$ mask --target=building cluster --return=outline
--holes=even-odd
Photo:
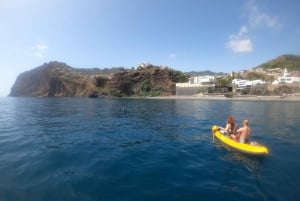
[[[257,68],[255,68],[248,70],[244,70],[244,72],[255,72],[260,73],[271,76],[275,77],[279,77],[283,75],[284,73],[288,73],[291,76],[300,77],[300,71],[295,71],[287,72],[287,70],[285,67],[284,69],[280,68],[265,69],[261,67]],[[242,70],[241,73],[243,72]]]
[[[272,76],[276,78],[272,83],[268,83],[263,80],[258,80],[260,79],[255,80],[237,79],[233,79],[231,83],[230,83],[232,88],[233,88],[237,91],[244,90],[248,90],[252,87],[258,86],[262,86],[268,84],[274,85],[283,84],[287,84],[300,83],[300,76],[299,72],[295,71],[296,72],[288,72],[286,68],[283,70],[278,68],[274,69],[265,70],[262,68],[257,68],[255,69],[247,70],[238,72],[238,74],[243,76],[244,75],[250,72],[255,72],[267,75]],[[217,85],[216,85],[218,78],[214,76],[209,75],[206,75],[202,76],[192,76],[190,77],[188,82],[186,83],[176,83],[176,91],[180,91],[181,94],[183,94],[183,90],[187,90],[189,87],[189,91],[193,88],[193,92],[197,91],[201,88],[217,88]]]
[[[294,73],[289,73],[286,68],[285,68],[281,77],[280,75],[277,80],[273,81],[272,85],[273,84],[278,84],[285,83],[289,84],[296,83],[300,82],[300,78],[298,73],[296,74],[297,73],[292,74]]]
[[[239,74],[243,75],[250,72],[255,72],[263,74],[270,76],[272,76],[277,79],[275,79],[272,83],[269,83],[273,85],[282,84],[287,84],[300,83],[300,72],[298,71],[288,72],[287,68],[286,68],[283,70],[279,68],[269,69],[265,70],[262,68],[258,68],[248,71],[240,71]],[[258,85],[265,84],[265,82],[261,80],[254,80],[250,81],[248,80],[234,79],[232,82],[232,84],[234,84],[239,88],[247,87],[252,86]]]

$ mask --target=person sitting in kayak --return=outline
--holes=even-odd
[[[233,139],[237,137],[240,143],[250,143],[250,139],[251,129],[249,126],[249,121],[250,120],[247,119],[243,120],[243,127],[239,128],[236,132],[238,134],[234,135],[233,133],[232,137]]]
[[[224,128],[220,128],[223,130],[221,130],[223,134],[227,134],[230,135],[235,133],[236,132],[237,126],[235,124],[233,116],[229,115],[227,120],[226,127]]]

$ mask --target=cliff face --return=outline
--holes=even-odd
[[[102,96],[115,96],[119,97],[128,96],[148,96],[171,95],[175,95],[175,83],[178,81],[182,81],[187,78],[180,72],[168,69],[163,69],[153,66],[136,70],[127,70],[120,68],[111,69],[111,71],[106,69],[102,71],[98,69],[75,69],[63,63],[57,62],[50,62],[29,71],[21,73],[16,80],[12,88],[9,96],[44,96],[49,97],[60,96],[64,97],[83,96],[95,97]]]
[[[161,96],[172,95],[176,95],[176,90],[175,81],[176,77],[172,78],[174,71],[170,71],[169,69],[163,69],[156,67],[151,67],[149,68],[122,72],[114,74],[113,78],[109,82],[111,93],[115,96],[156,96],[163,95]]]
[[[90,77],[82,73],[78,72],[69,66],[63,63],[57,62],[50,62],[34,69],[26,72],[21,73],[16,80],[16,81],[11,89],[10,96],[87,96],[92,93],[95,87]]]

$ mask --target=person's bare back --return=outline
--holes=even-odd
[[[240,143],[247,143],[245,142],[249,141],[251,132],[251,128],[249,126],[249,122],[246,118],[243,122],[243,127],[238,129],[237,132],[239,136],[239,139]]]

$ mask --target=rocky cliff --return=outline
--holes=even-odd
[[[86,96],[93,92],[95,87],[90,77],[82,73],[75,70],[71,67],[63,63],[57,62],[50,62],[29,71],[21,73],[17,78],[12,88],[11,89],[10,96]]]
[[[135,95],[140,96],[157,96],[161,95],[163,96],[172,95],[176,95],[176,82],[182,81],[186,81],[186,76],[181,73],[180,72],[168,69],[164,69],[157,67],[153,66],[149,66],[149,67],[141,69],[121,72],[114,74],[113,78],[109,82],[111,93],[115,96],[131,96]]]
[[[163,69],[156,66],[148,66],[144,68],[139,68],[135,70],[127,70],[123,68],[117,68],[112,71],[107,69],[103,70],[97,69],[78,69],[71,67],[64,63],[58,62],[50,62],[26,72],[21,73],[17,78],[12,88],[9,96],[43,96],[50,97],[59,96],[63,97],[84,96],[92,97],[105,96],[115,96],[119,97],[128,96],[148,96],[171,95],[175,95],[175,83],[179,81],[186,81],[186,76],[180,72],[167,68]]]

